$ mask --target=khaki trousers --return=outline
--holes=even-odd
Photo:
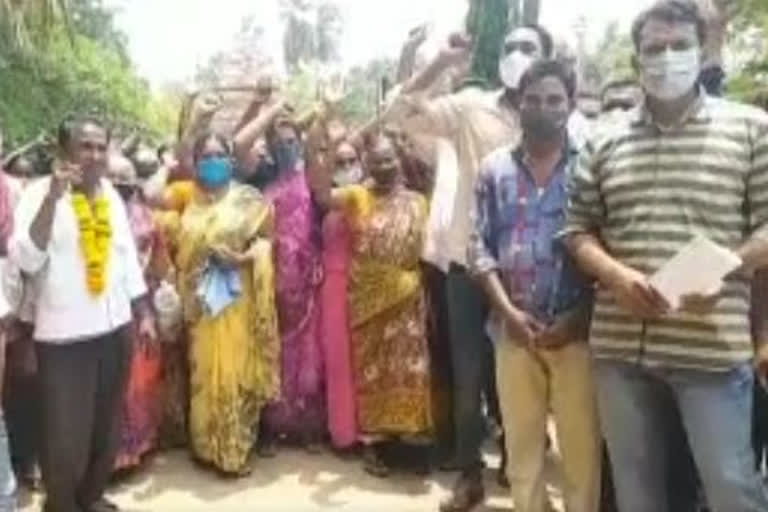
[[[586,343],[573,343],[557,350],[530,350],[505,339],[497,344],[496,377],[509,463],[507,471],[516,512],[545,512],[546,508],[546,482],[545,467],[547,427],[550,410],[555,420],[562,461],[562,489],[566,512],[597,512],[599,505],[601,466],[601,438],[597,410],[590,353]]]

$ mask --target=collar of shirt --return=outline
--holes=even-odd
[[[697,96],[693,102],[686,110],[680,120],[679,120],[671,126],[665,126],[661,125],[655,121],[646,101],[631,113],[631,122],[633,127],[648,126],[656,126],[662,131],[667,130],[684,125],[691,122],[696,123],[705,123],[709,121],[711,117],[708,107],[708,96],[701,86],[699,87]]]
[[[555,167],[555,173],[566,167],[569,162],[573,162],[579,152],[577,143],[576,143],[569,134],[565,140],[561,153],[560,159]],[[513,150],[512,154],[516,164],[521,168],[528,170],[530,168],[528,156],[525,151],[524,143],[522,142]]]

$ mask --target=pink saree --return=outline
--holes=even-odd
[[[273,203],[275,210],[275,236],[276,296],[281,337],[281,393],[279,401],[268,406],[264,415],[264,425],[273,435],[301,436],[323,434],[325,422],[325,403],[323,391],[323,370],[319,338],[319,318],[318,303],[322,272],[315,227],[315,210],[303,171],[284,172],[264,190],[265,196]]]
[[[350,336],[347,305],[347,295],[348,267],[351,247],[350,232],[343,214],[331,211],[326,217],[323,224],[323,260],[325,271],[325,278],[321,292],[321,341],[325,363],[326,387],[326,398],[328,406],[328,426],[333,446],[337,448],[345,448],[354,444],[358,438],[356,413],[354,380],[351,357]]]

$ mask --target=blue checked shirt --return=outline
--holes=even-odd
[[[515,305],[549,325],[561,314],[570,310],[583,300],[591,300],[591,286],[575,267],[558,235],[564,228],[567,203],[567,183],[578,153],[569,146],[546,187],[538,187],[524,162],[521,148],[508,146],[492,153],[484,161],[476,188],[473,216],[473,231],[470,242],[469,253],[470,266],[474,273],[499,272],[506,291]]]

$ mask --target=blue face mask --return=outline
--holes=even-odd
[[[231,181],[233,170],[231,160],[225,157],[211,157],[202,159],[198,164],[197,175],[200,184],[204,187],[210,189],[215,189],[226,185]]]
[[[301,149],[298,143],[294,142],[280,142],[275,147],[273,156],[278,170],[283,171],[296,169],[297,164],[301,157]]]

